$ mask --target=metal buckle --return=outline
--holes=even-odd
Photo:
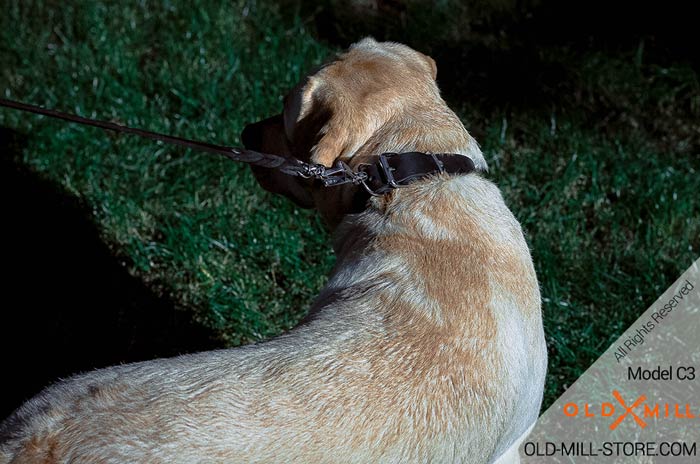
[[[393,188],[397,188],[404,187],[409,184],[404,184],[397,182],[393,174],[394,169],[388,164],[388,158],[399,154],[396,153],[384,153],[379,156],[379,165],[381,168],[381,173],[384,177],[388,185]],[[445,171],[443,162],[433,153],[428,153],[435,164],[439,173],[444,173]]]
[[[379,155],[379,165],[381,168],[381,173],[386,180],[387,185],[393,188],[399,188],[401,185],[397,183],[392,173],[393,169],[389,166],[388,162],[388,158],[392,156],[396,155],[396,153],[383,153]]]

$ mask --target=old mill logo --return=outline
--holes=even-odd
[[[656,418],[692,419],[698,417],[690,412],[690,404],[668,403],[647,403],[646,395],[641,395],[632,402],[626,402],[618,390],[613,390],[612,395],[617,402],[602,402],[599,406],[586,403],[582,406],[573,402],[566,403],[563,408],[564,415],[568,417],[584,417],[588,418],[599,417],[607,417],[614,418],[609,428],[614,431],[625,419],[633,420],[639,427],[644,428],[648,425],[645,419]]]

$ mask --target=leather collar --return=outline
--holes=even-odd
[[[385,153],[380,155],[375,163],[358,165],[358,172],[365,172],[368,176],[365,183],[371,194],[381,195],[394,189],[406,186],[411,183],[433,175],[442,173],[455,174],[467,174],[475,171],[475,165],[469,157],[457,154],[428,154],[420,152],[407,152],[403,153]]]
[[[406,152],[404,153],[385,153],[380,155],[374,163],[359,165],[357,171],[367,173],[367,178],[363,183],[363,188],[359,188],[353,200],[353,212],[359,212],[365,209],[370,196],[381,196],[395,189],[407,186],[424,178],[442,173],[453,174],[468,174],[476,170],[475,164],[469,157],[458,154],[428,154],[420,152]]]

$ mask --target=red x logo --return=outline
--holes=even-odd
[[[619,416],[610,426],[610,430],[615,430],[617,427],[624,419],[627,415],[631,415],[637,424],[642,428],[646,427],[647,424],[638,416],[632,411],[646,400],[646,396],[644,395],[641,396],[628,408],[620,394],[617,390],[613,390],[612,394],[617,400],[625,409],[625,413]]]

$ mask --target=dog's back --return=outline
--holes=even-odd
[[[6,462],[69,462],[337,462],[485,462],[505,449],[536,419],[539,404],[519,400],[524,396],[540,397],[546,358],[540,319],[538,287],[527,248],[518,224],[503,203],[496,187],[476,174],[455,178],[439,178],[399,191],[383,213],[368,211],[346,222],[338,233],[353,234],[368,239],[366,248],[342,250],[335,272],[316,303],[324,317],[316,317],[289,334],[261,345],[110,368],[72,379],[50,388],[19,410],[0,429]]]

